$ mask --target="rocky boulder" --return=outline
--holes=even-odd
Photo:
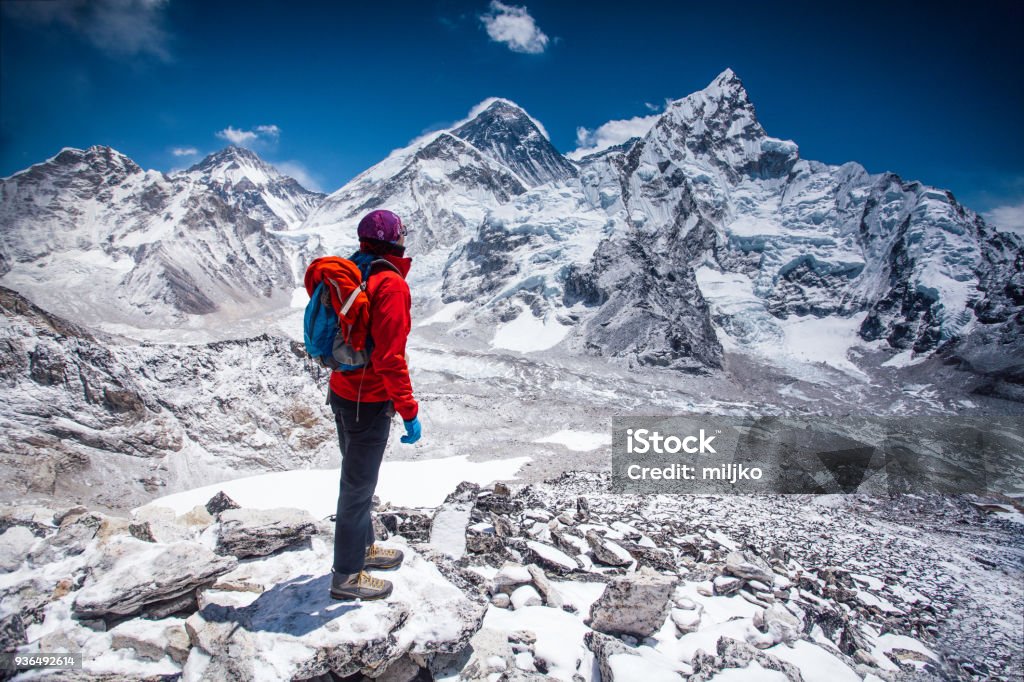
[[[577,570],[579,566],[575,559],[559,549],[545,543],[537,541],[526,541],[522,546],[521,551],[524,557],[531,563],[558,574],[566,574]]]
[[[590,609],[590,627],[596,631],[612,634],[627,634],[639,637],[647,637],[658,631],[664,623],[670,609],[670,599],[678,581],[677,577],[664,575],[643,567],[639,572],[619,577],[611,581]]]
[[[792,664],[760,651],[746,643],[723,635],[717,642],[717,657],[699,650],[693,659],[694,674],[687,679],[693,682],[707,682],[714,679],[725,669],[746,668],[755,663],[763,670],[782,674],[790,682],[803,682],[803,678],[798,668]]]
[[[774,574],[768,563],[752,552],[748,551],[733,551],[726,556],[725,573],[746,580],[757,580],[770,587],[774,582]]]
[[[220,491],[215,495],[206,503],[205,508],[210,515],[215,517],[220,513],[227,510],[238,509],[242,507],[225,493]]]
[[[586,646],[593,653],[599,668],[601,682],[628,682],[632,680],[656,680],[660,682],[670,680],[683,680],[677,663],[659,655],[649,653],[643,657],[633,648],[626,645],[621,640],[593,631],[585,633],[584,639]]]
[[[0,535],[0,573],[8,573],[16,570],[21,566],[30,550],[35,543],[37,538],[30,529],[24,526],[12,526]]]
[[[13,613],[0,618],[0,652],[8,653],[13,652],[20,646],[27,643],[25,625],[19,613]]]
[[[183,620],[179,618],[168,618],[160,620],[133,619],[120,624],[110,630],[112,649],[132,649],[139,658],[152,661],[158,661],[166,655],[181,666],[188,658],[190,644]]]
[[[633,557],[624,549],[618,544],[599,535],[596,531],[591,530],[586,532],[586,540],[594,556],[594,560],[602,564],[614,567],[623,567],[628,566],[633,563]]]
[[[237,565],[236,559],[217,555],[202,545],[194,542],[182,542],[169,545],[155,545],[129,537],[120,537],[104,547],[92,568],[92,573],[73,601],[72,608],[74,615],[80,619],[118,619],[141,613],[162,617],[188,608],[189,604],[194,604],[196,589],[209,585],[220,575],[229,571]]]
[[[32,505],[16,505],[12,506],[4,506],[0,511],[0,533],[15,525],[27,528],[37,536],[41,536],[51,531],[55,523],[55,512],[51,509],[44,507]]]
[[[222,555],[232,555],[239,558],[265,556],[284,548],[292,546],[306,540],[317,532],[317,522],[307,511],[295,509],[282,508],[266,510],[242,509],[228,509],[220,513],[216,552]]]
[[[391,508],[378,513],[378,517],[390,536],[399,535],[409,541],[418,542],[424,542],[429,541],[433,519],[433,511],[399,508]]]
[[[765,649],[780,643],[791,644],[800,637],[803,629],[801,620],[790,612],[782,605],[771,605],[770,607],[755,614],[753,618],[753,626],[758,632],[747,638],[749,643],[758,648]]]

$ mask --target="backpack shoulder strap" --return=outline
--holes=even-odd
[[[370,265],[370,269],[368,274],[372,273],[373,266],[380,264],[385,266],[400,275],[402,274],[399,268],[389,261],[381,258],[371,261]]]

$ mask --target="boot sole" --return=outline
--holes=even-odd
[[[364,563],[364,570],[389,570],[397,568],[402,565],[402,560],[392,563],[384,564],[372,563],[368,562]]]

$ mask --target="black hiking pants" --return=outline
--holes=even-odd
[[[373,544],[375,538],[371,520],[371,506],[380,468],[388,440],[391,422],[395,411],[390,401],[358,403],[341,398],[331,391],[330,404],[335,417],[341,452],[341,472],[339,496],[335,522],[334,571],[339,574],[355,574],[363,569],[366,549]]]

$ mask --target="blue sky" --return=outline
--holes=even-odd
[[[441,0],[403,3],[193,2],[189,0],[3,0],[0,4],[0,177],[42,160],[66,146],[111,145],[146,167],[164,170],[185,167],[234,139],[323,191],[330,191],[421,133],[458,120],[489,95],[513,99],[544,124],[553,142],[563,153],[630,129],[629,124],[599,128],[606,122],[648,117],[671,100],[702,88],[728,66],[743,80],[768,134],[797,141],[803,157],[833,163],[857,160],[873,172],[888,171],[952,190],[966,205],[1010,223],[1024,216],[1024,3],[1009,1],[898,3],[869,1],[825,8],[821,2],[507,2]]]

